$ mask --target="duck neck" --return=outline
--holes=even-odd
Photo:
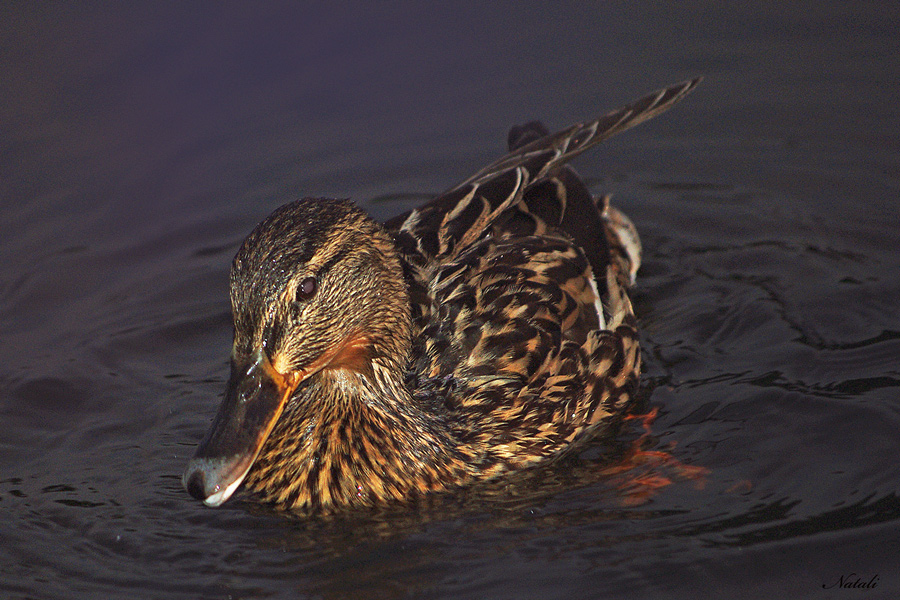
[[[446,482],[463,480],[466,462],[445,420],[413,399],[394,368],[374,359],[371,369],[364,372],[347,369],[335,369],[322,372],[311,378],[294,397],[272,432],[246,481],[247,487],[263,496],[264,500],[292,509],[327,509],[338,506],[379,504],[393,500],[400,500],[443,489]]]

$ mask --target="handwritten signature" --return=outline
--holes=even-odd
[[[850,589],[872,589],[877,587],[879,578],[878,574],[873,575],[870,579],[866,580],[861,576],[854,572],[840,575],[836,581],[832,582],[827,582],[822,584],[823,589],[841,588]]]

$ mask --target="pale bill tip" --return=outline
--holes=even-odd
[[[217,485],[217,491],[206,498],[203,502],[206,506],[213,507],[218,507],[231,497],[234,492],[242,482],[246,474],[246,470],[242,475],[230,484],[222,488]]]

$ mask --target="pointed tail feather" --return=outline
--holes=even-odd
[[[577,124],[551,135],[546,136],[522,146],[486,167],[453,189],[457,189],[470,184],[479,184],[513,168],[524,167],[528,173],[528,181],[533,182],[551,170],[563,164],[602,141],[654,117],[670,108],[693,90],[703,77],[699,77],[657,91],[616,110],[610,112],[592,121]]]

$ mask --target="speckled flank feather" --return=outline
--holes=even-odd
[[[581,180],[565,163],[591,146],[670,107],[698,84],[696,79],[661,91],[597,119],[549,136],[537,122],[512,131],[509,154],[429,203],[379,226],[345,201],[306,200],[281,208],[255,230],[235,259],[235,356],[262,344],[274,365],[290,365],[303,374],[245,478],[245,486],[264,500],[286,508],[328,510],[350,505],[371,505],[437,491],[545,461],[592,435],[613,430],[633,401],[641,368],[636,323],[628,293],[640,262],[640,242],[633,224],[605,198],[593,199]],[[315,277],[321,291],[309,302],[292,300],[302,278]]]

